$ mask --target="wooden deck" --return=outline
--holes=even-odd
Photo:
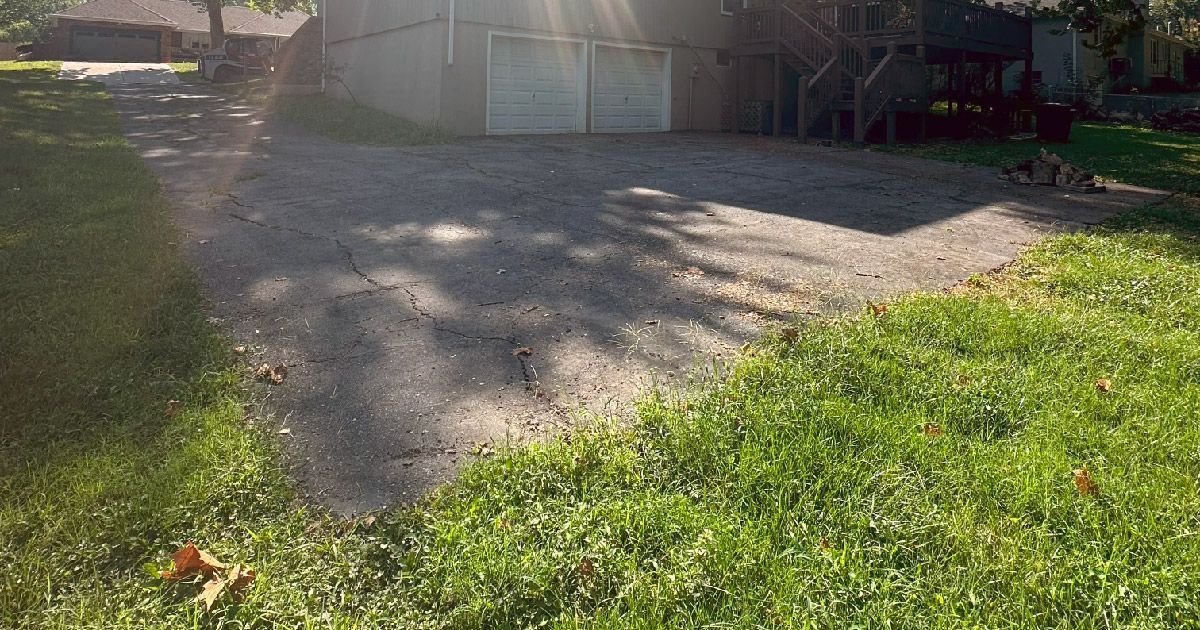
[[[784,4],[803,9],[805,14],[815,13],[826,24],[877,52],[893,42],[903,50],[911,50],[923,45],[929,63],[967,61],[1024,60],[1031,56],[1031,20],[1025,16],[963,0],[755,0],[750,7],[736,12],[736,44],[731,53],[737,56],[786,53],[780,46],[782,26],[787,16],[783,11]]]

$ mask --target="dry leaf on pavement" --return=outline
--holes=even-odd
[[[512,351],[512,356],[529,356],[533,354],[533,350],[528,347],[518,347]]]

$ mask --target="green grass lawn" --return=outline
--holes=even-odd
[[[1154,188],[1200,194],[1200,135],[1162,132],[1140,127],[1089,123],[1076,123],[1069,144],[1042,143],[1036,140],[999,142],[986,140],[973,142],[953,141],[932,142],[924,145],[903,145],[889,150],[920,157],[1001,167],[1014,164],[1033,157],[1043,148],[1110,180]]]
[[[353,102],[336,99],[322,95],[274,97],[269,106],[278,118],[294,123],[312,132],[340,142],[382,146],[404,146],[445,143],[451,140],[453,135],[435,126],[418,124]]]
[[[0,628],[174,628],[811,627],[1200,627],[1200,250],[1200,209],[1192,198],[1132,213],[1090,232],[1048,239],[1000,274],[975,278],[956,291],[899,299],[881,318],[868,314],[812,323],[761,341],[705,386],[646,398],[634,427],[582,429],[570,437],[484,459],[418,505],[348,524],[295,502],[266,421],[254,418],[253,394],[227,341],[206,322],[199,284],[179,256],[169,211],[154,178],[122,138],[111,102],[94,84],[53,80],[53,67],[0,64],[0,465]],[[191,538],[226,561],[250,563],[259,576],[240,602],[225,597],[208,613],[193,600],[199,585],[161,580],[169,553]],[[1086,467],[1100,492],[1079,493],[1072,471]],[[183,401],[182,411],[168,418],[169,400]]]
[[[169,64],[183,82],[188,83],[208,83],[198,72],[198,67],[195,61],[187,62],[176,62]]]

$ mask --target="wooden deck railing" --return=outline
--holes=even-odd
[[[895,44],[888,46],[888,54],[876,67],[870,76],[856,81],[855,98],[855,142],[865,141],[866,130],[883,115],[889,104],[897,100],[914,100],[924,103],[927,98],[927,80],[924,60],[918,57],[896,53]]]
[[[1020,15],[963,0],[756,0],[749,9],[738,10],[738,44],[766,43],[777,40],[780,34],[781,14],[778,10],[780,4],[790,5],[801,16],[813,15],[812,21],[830,40],[839,35],[864,42],[877,42],[880,46],[891,40],[909,40],[919,44],[935,39],[958,42],[965,48],[982,46],[993,52],[1007,52],[1015,56],[1022,56],[1027,52],[1031,20]]]

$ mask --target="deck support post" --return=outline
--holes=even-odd
[[[801,76],[798,81],[797,100],[797,132],[799,142],[807,142],[808,130],[806,123],[807,117],[807,107],[809,80],[808,76]]]
[[[835,107],[832,112],[832,117],[831,124],[833,141],[840,142],[841,138],[841,114],[842,112]]]
[[[782,118],[782,97],[783,93],[782,88],[782,55],[776,54],[774,57],[774,80],[773,78],[774,95],[772,129],[772,136],[781,136]]]
[[[854,142],[858,144],[864,144],[866,131],[865,126],[865,78],[861,77],[856,77],[854,84]]]
[[[896,144],[897,120],[897,113],[894,111],[888,111],[886,114],[886,125],[887,129],[886,134],[886,142],[887,146],[892,146]]]

